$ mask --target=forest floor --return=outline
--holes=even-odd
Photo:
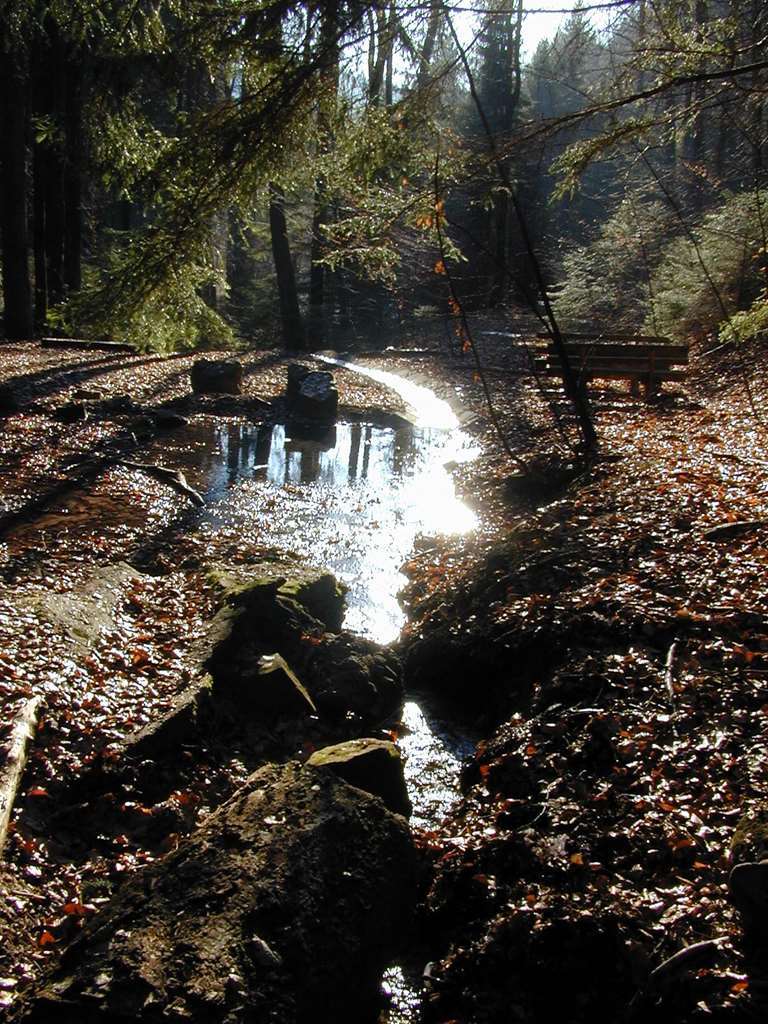
[[[602,458],[591,470],[571,478],[568,455],[533,386],[500,370],[487,375],[500,423],[515,450],[532,465],[549,469],[549,483],[539,485],[505,457],[485,414],[477,424],[486,455],[457,471],[463,493],[493,526],[484,539],[442,543],[416,557],[408,567],[407,677],[412,685],[444,694],[475,719],[484,741],[464,776],[465,797],[438,835],[422,837],[435,858],[436,876],[424,905],[423,928],[432,957],[426,1017],[432,1021],[640,1021],[652,1011],[666,1020],[765,1019],[768,960],[755,933],[745,961],[741,923],[728,894],[732,864],[768,857],[760,816],[768,777],[768,454],[768,364],[763,346],[737,353],[724,349],[709,358],[694,350],[688,379],[650,404],[627,395],[625,385],[590,389]],[[464,407],[483,410],[480,382],[469,367],[450,383]],[[505,360],[501,343],[487,344],[483,360],[497,367]],[[421,371],[445,382],[445,369],[423,360]],[[765,875],[746,901],[764,900]]]
[[[418,838],[435,871],[420,914],[421,940],[431,959],[425,1015],[432,1021],[638,1021],[652,1010],[669,1020],[758,1019],[765,990],[759,961],[744,961],[741,926],[727,889],[736,824],[764,798],[768,756],[767,432],[768,365],[763,350],[694,355],[688,380],[649,405],[618,386],[592,390],[602,458],[589,472],[577,471],[537,386],[511,373],[517,357],[504,339],[480,333],[493,399],[505,434],[522,461],[544,471],[545,483],[535,481],[500,450],[471,360],[439,353],[369,357],[377,364],[429,382],[461,409],[484,454],[456,470],[457,483],[480,517],[474,536],[436,539],[408,563],[410,621],[401,645],[409,683],[441,695],[487,737],[464,774],[465,795],[443,828]],[[224,769],[200,761],[160,808],[120,808],[128,820],[144,814],[150,823],[143,840],[117,828],[77,859],[56,799],[58,789],[126,734],[164,712],[190,676],[187,660],[211,613],[213,598],[202,567],[213,561],[251,561],[260,555],[259,537],[184,531],[185,497],[149,474],[120,463],[151,446],[161,408],[195,416],[264,417],[263,405],[284,390],[285,360],[270,352],[247,355],[243,399],[190,399],[187,356],[168,359],[50,351],[7,344],[0,346],[0,379],[21,401],[22,411],[3,420],[0,531],[0,692],[6,725],[31,694],[44,692],[45,706],[6,855],[0,925],[0,1006],[8,1004],[126,876],[158,856],[248,773],[251,766],[235,752]],[[342,404],[402,412],[400,400],[375,384],[337,370]],[[109,629],[81,631],[73,658],[72,621],[88,622],[107,591],[115,593]],[[760,861],[768,849],[746,846],[739,858]]]

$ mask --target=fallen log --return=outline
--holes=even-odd
[[[80,339],[57,337],[46,337],[41,339],[41,347],[54,349],[71,348],[86,350],[97,350],[123,352],[133,354],[138,354],[138,349],[134,344],[127,342],[120,342],[101,340]]]
[[[7,838],[13,808],[21,783],[26,763],[29,745],[34,736],[36,730],[42,703],[42,698],[38,696],[28,700],[13,723],[10,736],[5,748],[5,759],[0,771],[0,854],[2,854]]]
[[[177,470],[172,470],[159,466],[127,460],[119,460],[118,464],[141,471],[169,485],[191,500],[195,505],[202,506],[205,502],[200,493],[189,485],[183,473]]]
[[[729,540],[742,535],[768,526],[768,520],[745,520],[724,523],[708,529],[704,531],[702,535],[703,539],[711,541],[725,540]]]
[[[350,1024],[376,1018],[379,975],[398,945],[414,902],[417,859],[405,818],[387,810],[382,800],[342,781],[333,771],[291,764],[261,768],[193,834],[164,859],[153,863],[122,885],[112,902],[86,925],[53,972],[22,999],[12,1019],[23,1024],[85,1022],[89,1024],[166,1024],[170,1021],[204,1021],[208,1024],[239,1024],[259,1020],[275,1024],[307,1024],[321,1020]]]

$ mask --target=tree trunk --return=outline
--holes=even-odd
[[[306,341],[304,327],[300,311],[294,269],[287,232],[283,190],[277,184],[270,184],[269,219],[272,251],[278,288],[283,342],[286,348],[300,350],[305,348]]]
[[[33,329],[30,280],[29,280],[26,182],[26,149],[28,114],[24,75],[14,54],[0,52],[0,208],[0,237],[2,241],[2,278],[4,302],[4,325],[6,338],[22,339],[31,337]]]
[[[309,314],[308,339],[312,348],[324,343],[326,331],[325,315],[326,285],[326,267],[320,262],[323,254],[323,238],[322,229],[327,220],[327,208],[325,194],[325,182],[318,178],[315,189],[314,208],[312,227],[310,280],[309,289]]]
[[[49,86],[48,103],[42,112],[51,117],[56,131],[55,136],[47,139],[42,150],[43,160],[43,183],[45,210],[45,244],[48,306],[55,305],[63,300],[65,293],[64,258],[66,225],[65,210],[65,168],[61,135],[64,125],[66,86],[66,69],[63,43],[57,26],[50,17],[47,21],[48,47],[43,49],[45,61],[40,73],[47,77]]]
[[[328,222],[330,213],[326,181],[320,176],[315,182],[314,209],[312,226],[308,339],[311,346],[322,345],[326,335],[329,286],[331,282],[331,276],[321,262],[324,246],[324,225]],[[320,34],[321,62],[324,68],[324,79],[333,98],[337,97],[339,82],[339,0],[330,0],[323,7],[323,16]],[[328,120],[325,109],[321,106],[318,117],[321,151],[328,151],[332,144]]]
[[[502,303],[507,297],[510,277],[508,267],[513,212],[508,191],[501,190],[495,195],[492,213],[493,222],[492,237],[494,256],[494,265],[489,300],[491,306]],[[522,0],[516,0],[517,7],[506,15],[506,44],[505,49],[506,65],[503,69],[504,80],[508,87],[508,92],[501,115],[500,128],[506,141],[512,131],[521,90],[521,64],[520,57],[523,7]],[[505,175],[511,176],[510,160],[504,160]]]
[[[419,66],[417,76],[417,88],[424,86],[427,81],[438,35],[442,13],[442,6],[438,3],[431,3],[429,17],[424,40],[419,57]]]
[[[82,63],[76,56],[67,60],[64,72],[66,83],[65,118],[65,157],[63,186],[64,198],[64,242],[63,271],[64,285],[67,292],[79,291],[82,285],[82,192],[83,170],[82,117]]]
[[[46,255],[45,247],[45,156],[42,145],[35,143],[33,150],[33,237],[34,259],[34,312],[36,328],[41,331],[46,323],[48,310],[47,300],[48,296]]]

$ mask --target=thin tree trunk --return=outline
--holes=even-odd
[[[47,270],[45,246],[45,157],[42,146],[36,142],[33,148],[33,238],[34,260],[34,316],[36,329],[42,330],[47,320],[48,306]]]
[[[24,75],[12,53],[0,52],[0,213],[0,237],[2,241],[2,278],[4,302],[4,325],[6,338],[21,339],[31,337],[33,329],[31,295],[28,262],[26,151],[28,116]]]
[[[34,265],[34,316],[36,328],[42,333],[46,325],[48,313],[48,280],[46,246],[46,208],[48,141],[37,137],[36,131],[32,146],[32,171],[33,185],[32,214]],[[42,118],[50,112],[52,103],[49,61],[49,51],[45,34],[40,31],[34,38],[31,50],[30,73],[32,88],[32,107],[35,117]]]
[[[63,187],[65,207],[63,275],[66,292],[79,291],[82,285],[82,193],[83,171],[82,116],[82,66],[76,58],[67,60],[65,69],[66,83],[65,142],[66,150]]]
[[[500,190],[495,196],[493,210],[494,268],[489,300],[491,306],[499,304],[506,300],[509,284],[508,263],[513,212],[508,191]],[[523,8],[522,0],[516,0],[516,10],[514,14],[510,11],[506,16],[506,50],[507,64],[503,72],[509,87],[509,94],[505,103],[500,127],[506,138],[511,133],[516,115],[522,84],[520,56]],[[504,170],[507,176],[511,174],[510,161],[504,159]]]
[[[419,66],[417,74],[417,89],[425,85],[428,78],[438,34],[442,12],[442,6],[438,3],[431,3],[430,12],[425,37],[419,57]]]
[[[326,181],[320,176],[316,181],[315,185],[311,248],[308,339],[311,346],[323,344],[326,336],[330,275],[321,262],[324,246],[324,225],[328,222],[330,214]],[[339,75],[339,0],[330,0],[323,8],[323,17],[320,35],[320,45],[325,67],[325,79],[334,98],[338,95]],[[331,146],[330,127],[324,110],[321,106],[318,118],[321,150],[327,151]]]
[[[278,288],[283,342],[287,349],[304,350],[306,341],[304,327],[300,311],[294,269],[287,232],[283,191],[277,184],[270,184],[269,218],[272,250]]]
[[[64,297],[65,194],[64,186],[65,174],[61,140],[57,138],[47,140],[44,150],[45,242],[48,295],[48,305],[54,305],[62,301]],[[47,52],[48,67],[40,70],[50,76],[51,90],[50,95],[51,103],[47,113],[51,114],[58,129],[63,126],[66,77],[63,47],[58,28],[50,17],[47,24],[49,45]]]
[[[327,211],[325,183],[319,178],[316,183],[314,201],[314,211],[312,225],[310,281],[309,286],[309,316],[308,337],[312,346],[321,345],[325,340],[326,326],[326,267],[320,262],[323,255],[323,227],[327,221]]]

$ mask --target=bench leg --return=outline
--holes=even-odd
[[[632,397],[639,397],[640,393],[640,384],[638,378],[631,378],[630,381],[629,392]]]
[[[650,401],[661,393],[661,381],[654,375],[649,373],[645,383],[645,400]]]

